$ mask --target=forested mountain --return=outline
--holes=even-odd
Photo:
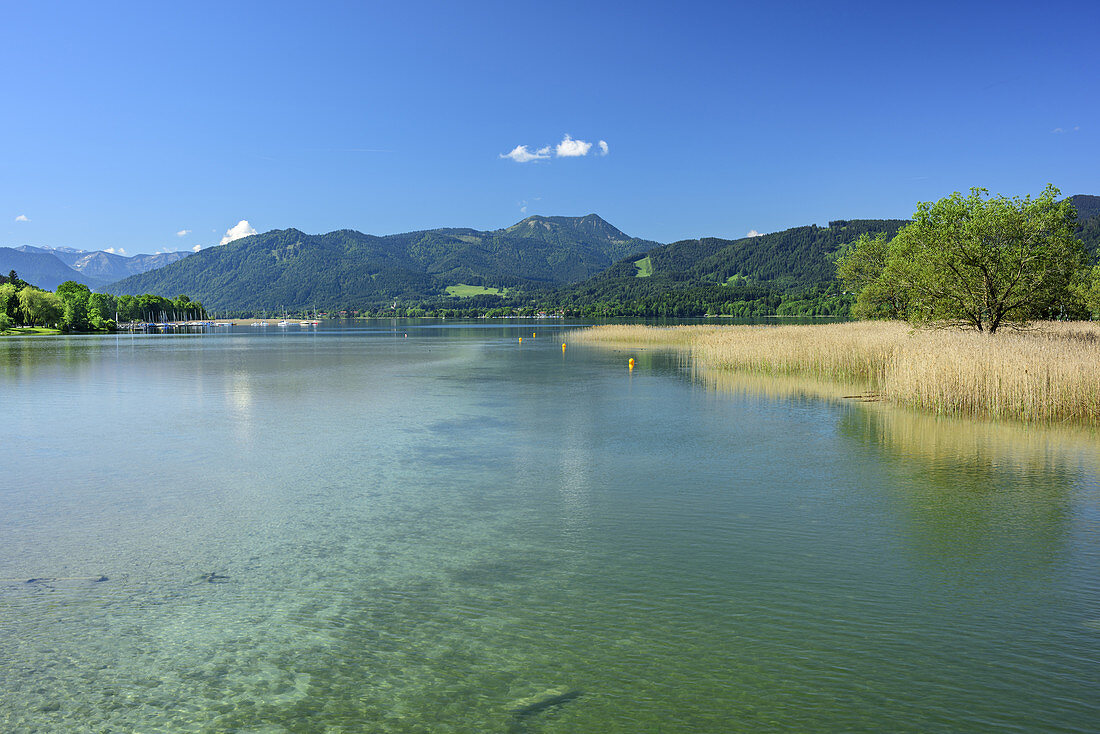
[[[1075,235],[1082,241],[1089,252],[1091,257],[1095,258],[1100,250],[1100,196],[1084,195],[1076,195],[1069,198],[1076,208],[1078,215],[1078,224]]]
[[[1067,198],[1074,206],[1078,215],[1078,222],[1080,223],[1086,220],[1100,217],[1100,196],[1078,194]]]
[[[689,301],[704,312],[748,315],[765,309],[768,297],[774,295],[776,305],[780,294],[799,295],[816,298],[835,289],[835,269],[831,257],[840,247],[866,233],[886,232],[892,235],[905,224],[905,220],[842,220],[831,222],[828,227],[804,226],[769,234],[732,240],[709,238],[682,241],[656,247],[637,257],[624,259],[605,271],[581,283],[563,290],[561,301],[576,306],[587,303],[630,304],[649,313],[653,304]]]
[[[447,287],[461,284],[500,289],[529,289],[577,282],[602,270],[628,254],[642,252],[657,243],[629,237],[594,214],[583,217],[530,217],[506,229],[485,232],[471,229],[438,229],[383,236],[366,235],[349,229],[312,236],[295,229],[269,231],[205,250],[174,264],[112,284],[106,290],[113,293],[189,294],[210,308],[243,310],[321,308],[376,305],[398,300],[421,300],[445,297]]]
[[[695,315],[719,313],[741,316],[816,314],[846,315],[850,298],[835,281],[835,268],[832,257],[841,245],[854,241],[862,234],[896,233],[908,220],[837,220],[824,228],[810,225],[756,237],[733,240],[710,238],[683,241],[659,246],[639,256],[627,258],[587,280],[545,297],[555,303],[578,312],[608,315]],[[1078,212],[1077,234],[1095,262],[1100,251],[1100,196],[1079,195],[1070,197]]]

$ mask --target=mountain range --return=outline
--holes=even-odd
[[[731,239],[708,237],[663,244],[627,235],[593,213],[582,217],[531,216],[505,229],[486,231],[450,227],[376,237],[349,229],[311,236],[295,229],[269,231],[197,252],[130,257],[62,248],[0,248],[0,274],[14,268],[25,280],[50,289],[70,278],[114,294],[187,295],[213,309],[243,311],[359,308],[378,311],[396,300],[403,306],[439,307],[553,304],[633,304],[636,313],[666,313],[661,304],[692,304],[690,311],[712,312],[719,306],[753,302],[753,312],[774,311],[782,300],[837,298],[832,255],[862,234],[895,233],[907,220],[835,220],[826,227],[809,225],[763,235]],[[1079,213],[1077,233],[1095,262],[1100,240],[1100,196],[1070,196]]]
[[[22,279],[39,287],[54,290],[60,283],[71,280],[85,284],[94,290],[101,290],[104,286],[129,276],[160,268],[186,257],[191,252],[175,252],[146,255],[124,256],[104,251],[88,251],[65,247],[40,247],[25,245],[14,248],[0,247],[0,272],[6,273],[15,269]]]
[[[446,297],[448,287],[469,286],[488,292],[543,290],[582,281],[626,257],[648,250],[659,243],[630,237],[594,214],[581,217],[529,217],[510,227],[493,231],[447,228],[381,236],[346,230],[311,236],[296,229],[276,230],[243,238],[222,246],[206,249],[170,266],[124,279],[105,288],[110,293],[185,293],[211,308],[241,310],[324,308],[378,305],[396,300],[415,301]]]

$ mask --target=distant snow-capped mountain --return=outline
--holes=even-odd
[[[66,280],[75,280],[96,289],[127,277],[163,267],[193,253],[188,251],[163,253],[152,255],[142,254],[128,257],[105,251],[89,251],[66,247],[50,247],[24,245],[14,248],[0,248],[0,272],[6,273],[15,269],[22,279],[37,286],[52,290]]]

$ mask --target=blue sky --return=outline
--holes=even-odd
[[[444,226],[498,229],[529,215],[600,215],[629,234],[666,242],[698,236],[736,237],[838,218],[907,217],[918,203],[979,185],[1009,195],[1036,194],[1050,181],[1067,194],[1100,192],[1100,3],[963,3],[547,3],[125,3],[7,2],[0,27],[0,69],[5,103],[0,111],[0,247],[27,244],[147,252],[214,246],[242,219],[258,231],[294,227],[313,233],[345,228],[381,234]],[[541,157],[521,163],[504,156],[520,147]]]

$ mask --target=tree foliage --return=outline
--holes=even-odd
[[[19,304],[25,323],[31,326],[58,326],[63,313],[63,304],[60,298],[54,293],[38,289],[31,286],[26,286],[18,292]]]
[[[907,291],[880,277],[885,269],[889,256],[891,239],[884,231],[873,235],[863,234],[854,242],[847,245],[838,252],[835,259],[837,276],[843,283],[848,293],[855,294],[856,300],[852,307],[852,315],[857,318],[904,318],[908,311],[909,296]]]
[[[881,238],[859,238],[837,258],[837,276],[858,293],[854,314],[861,316],[903,317],[916,324],[938,323],[959,325],[993,333],[1006,324],[1020,325],[1034,319],[1063,317],[1080,310],[1079,284],[1085,262],[1085,249],[1075,235],[1076,213],[1071,202],[1058,200],[1059,191],[1050,185],[1037,197],[991,197],[986,189],[974,188],[967,197],[957,192],[936,202],[920,202],[912,222],[887,243]]]

